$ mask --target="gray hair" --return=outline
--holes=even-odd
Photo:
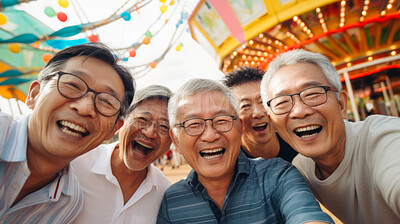
[[[149,99],[159,99],[164,100],[168,103],[172,95],[172,94],[171,90],[166,87],[159,85],[151,85],[147,87],[139,90],[138,90],[135,95],[131,105],[130,106],[127,112],[127,116],[130,116],[133,110],[142,102]]]
[[[176,130],[174,127],[176,121],[176,117],[178,113],[178,104],[180,100],[188,96],[198,93],[217,91],[221,93],[227,97],[231,105],[235,112],[235,116],[239,116],[238,108],[238,104],[236,100],[235,96],[231,90],[220,82],[215,80],[206,79],[202,79],[196,78],[197,79],[192,79],[183,84],[174,94],[169,102],[168,109],[168,115],[171,128],[175,131]]]
[[[265,108],[269,109],[266,103],[268,101],[268,97],[267,88],[272,77],[283,67],[293,65],[299,63],[308,63],[313,64],[319,67],[327,79],[330,85],[335,88],[338,92],[342,91],[342,86],[339,75],[335,68],[332,64],[327,57],[321,54],[308,51],[301,49],[296,49],[281,54],[276,57],[268,66],[266,73],[263,78],[260,87],[260,91],[262,99],[263,104]],[[339,95],[335,92],[337,99]]]

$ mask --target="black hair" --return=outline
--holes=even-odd
[[[231,72],[227,75],[223,81],[226,86],[230,88],[239,85],[251,82],[256,82],[261,81],[265,72],[256,67],[249,67],[245,66]]]

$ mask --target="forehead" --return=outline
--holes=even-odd
[[[234,113],[234,109],[232,107],[228,98],[222,93],[218,91],[213,91],[209,92],[201,92],[190,95],[183,98],[178,102],[178,115],[185,118],[196,117],[203,117],[214,116],[220,114],[228,114]]]
[[[72,73],[80,77],[88,84],[90,88],[100,92],[109,92],[122,97],[125,91],[123,83],[121,78],[112,66],[101,60],[96,58],[92,58],[85,56],[76,56],[78,57],[73,57],[67,60],[63,68],[63,72],[67,72]]]
[[[249,82],[238,85],[231,88],[235,95],[238,100],[239,101],[243,99],[248,99],[261,96],[260,95],[260,85],[261,81],[251,81],[253,82]]]
[[[270,98],[271,98],[277,95],[286,94],[290,94],[294,91],[300,91],[308,87],[319,85],[330,85],[327,79],[320,68],[314,64],[306,63],[298,63],[296,64],[282,67],[277,71],[271,79],[268,85],[268,93]]]
[[[157,98],[150,98],[140,102],[133,110],[132,113],[144,112],[155,113],[157,112],[162,113],[167,113],[168,104],[166,100],[161,99]]]

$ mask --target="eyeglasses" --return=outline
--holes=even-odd
[[[90,88],[89,87],[86,82],[79,77],[71,73],[67,73],[60,71],[54,73],[54,75],[58,74],[57,88],[60,94],[66,98],[71,99],[78,99],[83,97],[89,92],[93,92],[95,96],[93,100],[95,107],[98,112],[104,116],[109,117],[114,116],[122,110],[122,105],[119,99],[109,93],[103,92],[97,92]]]
[[[221,115],[210,119],[207,119],[195,118],[189,119],[181,123],[177,124],[177,126],[182,127],[183,127],[186,133],[190,136],[197,136],[203,133],[205,129],[206,123],[209,120],[212,122],[212,127],[216,130],[220,132],[227,132],[231,130],[233,126],[233,121],[237,119],[237,117],[228,115]]]
[[[166,136],[169,136],[169,125],[166,124],[161,122],[156,122],[148,119],[148,118],[140,116],[132,118],[134,119],[134,124],[135,124],[140,128],[149,128],[153,123],[159,133]]]
[[[289,95],[284,95],[278,96],[268,101],[267,100],[267,105],[271,108],[272,112],[277,115],[281,115],[290,112],[293,106],[293,96],[298,95],[303,103],[308,106],[313,107],[323,104],[327,101],[327,91],[331,90],[332,91],[336,92],[338,91],[328,86],[317,86],[308,88],[298,93]]]

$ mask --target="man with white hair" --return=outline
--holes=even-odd
[[[261,89],[263,104],[267,108],[272,121],[283,139],[301,154],[294,159],[293,163],[300,171],[308,181],[313,193],[320,202],[344,223],[400,223],[400,119],[395,117],[377,115],[369,116],[366,120],[359,122],[349,122],[345,120],[347,113],[347,94],[343,91],[339,76],[335,68],[326,57],[320,54],[298,49],[284,53],[276,57],[269,65],[261,84]]]
[[[257,159],[248,159],[241,149],[242,120],[238,119],[239,114],[236,99],[232,91],[221,83],[215,80],[199,79],[194,79],[187,82],[174,94],[169,103],[168,112],[171,127],[170,134],[173,142],[178,150],[193,169],[186,178],[174,184],[166,191],[159,211],[157,223],[320,223],[333,223],[332,219],[320,209],[319,205],[310,191],[305,180],[294,166],[280,158],[275,158],[267,160],[261,158]]]
[[[78,158],[72,162],[72,166],[76,171],[78,179],[83,187],[84,197],[84,208],[76,220],[76,223],[155,223],[159,206],[165,191],[172,183],[152,163],[166,152],[171,144],[167,111],[168,100],[172,94],[167,87],[153,85],[140,90],[136,93],[124,123],[119,132],[119,141],[109,144],[103,144],[92,151]]]

